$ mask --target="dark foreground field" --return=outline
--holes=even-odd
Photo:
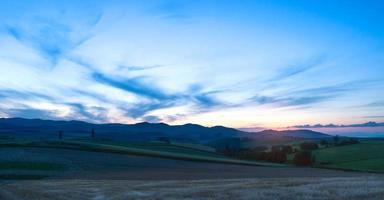
[[[117,200],[138,199],[199,199],[206,200],[210,199],[231,200],[235,199],[246,200],[252,200],[256,199],[261,200],[294,200],[298,199],[307,200],[320,200],[324,199],[343,200],[360,200],[364,199],[375,200],[382,200],[384,197],[384,179],[376,177],[351,177],[347,178],[265,178],[243,179],[209,180],[179,181],[140,181],[118,180],[56,180],[34,181],[22,181],[10,183],[2,183],[0,187],[0,199],[11,200],[31,200],[35,199],[44,200],[73,200],[92,199],[96,200],[109,199]]]

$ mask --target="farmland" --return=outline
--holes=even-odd
[[[384,140],[372,140],[364,139],[358,144],[334,147],[321,149],[314,151],[316,161],[315,166],[317,167],[332,168],[336,169],[353,170],[363,171],[378,172],[384,172]]]
[[[138,155],[169,158],[187,160],[228,163],[249,165],[272,166],[282,166],[284,165],[255,161],[248,161],[229,158],[209,150],[205,150],[200,146],[194,147],[193,145],[179,144],[174,145],[156,142],[137,143],[127,142],[101,141],[79,140],[25,140],[5,141],[3,140],[0,144],[3,147],[27,147],[50,148],[59,148],[101,152],[125,154],[132,155]]]

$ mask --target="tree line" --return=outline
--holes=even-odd
[[[286,163],[289,154],[293,154],[292,163],[298,166],[311,166],[316,162],[316,158],[312,151],[319,149],[319,145],[325,148],[332,146],[339,146],[356,144],[360,141],[354,138],[349,138],[341,139],[336,135],[333,140],[328,140],[322,139],[319,143],[315,142],[303,142],[296,146],[288,145],[274,145],[269,148],[266,146],[260,146],[252,148],[230,148],[227,144],[224,149],[219,151],[221,153],[228,156],[240,159],[253,160],[259,160],[278,163]]]

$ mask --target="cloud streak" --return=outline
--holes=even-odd
[[[340,124],[342,125],[332,124],[328,124],[322,125],[324,124],[306,125],[297,125],[292,127],[295,128],[333,128],[350,127],[384,127],[384,122],[379,123],[377,122],[366,122],[368,123],[356,124],[352,124],[346,125]]]
[[[325,63],[326,59],[323,57],[317,57],[319,58],[309,60],[309,61],[302,63],[297,64],[282,68],[283,69],[278,70],[277,74],[273,77],[267,80],[270,81],[279,81],[304,73]]]
[[[165,94],[158,89],[153,87],[150,87],[142,83],[142,81],[138,78],[124,79],[120,80],[117,78],[112,78],[98,72],[93,72],[91,75],[92,79],[98,83],[108,85],[129,92],[142,96],[154,99],[163,100],[171,99],[175,98],[174,96]]]
[[[28,20],[28,22],[12,25],[7,25],[3,29],[21,43],[27,46],[29,46],[37,50],[40,54],[51,62],[54,67],[60,59],[67,56],[72,51],[83,44],[93,36],[88,33],[81,30],[77,30],[72,26],[56,19],[42,18],[37,17]],[[95,19],[83,24],[87,29],[90,29],[98,24],[102,17],[102,14],[98,14]],[[64,17],[66,16],[60,16],[57,18]]]

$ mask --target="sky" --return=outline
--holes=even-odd
[[[291,1],[183,0],[88,1],[0,0],[0,117],[15,117],[74,120],[82,120],[99,123],[117,122],[121,123],[158,122],[173,124],[195,123],[207,126],[221,125],[238,128],[281,127],[309,124],[353,124],[371,121],[384,122],[384,11],[384,1],[342,1],[324,0],[320,1],[296,0]]]

